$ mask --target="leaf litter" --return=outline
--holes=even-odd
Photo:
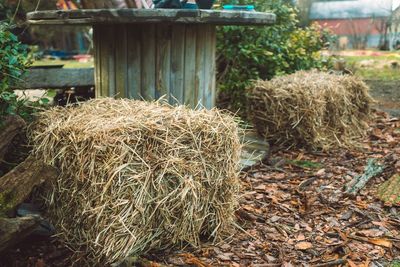
[[[218,246],[206,246],[201,250],[191,250],[192,259],[194,256],[205,266],[387,266],[392,262],[400,259],[400,208],[387,206],[376,198],[376,193],[380,185],[396,173],[400,173],[400,120],[388,117],[386,113],[376,112],[362,150],[348,150],[344,149],[320,153],[315,153],[299,150],[271,152],[273,156],[266,164],[258,164],[241,175],[243,191],[240,208],[236,213],[241,230],[236,233],[228,240]],[[354,196],[346,194],[345,185],[363,173],[370,159],[385,165],[384,171],[372,179]],[[151,257],[152,259],[167,265],[176,265],[179,254],[171,251]],[[281,162],[279,168],[274,168],[274,162]],[[183,259],[182,266],[190,264]],[[283,166],[280,159],[285,159]]]
[[[236,213],[238,229],[230,238],[216,245],[205,243],[200,250],[188,247],[183,250],[170,249],[159,253],[150,253],[146,256],[147,264],[130,266],[196,266],[200,267],[217,266],[352,266],[388,266],[392,262],[400,262],[400,207],[386,205],[376,197],[379,186],[400,172],[400,120],[381,112],[375,112],[375,117],[368,132],[368,136],[362,144],[363,150],[348,150],[344,149],[320,153],[313,153],[302,150],[280,151],[271,151],[272,157],[266,162],[255,166],[241,174],[242,196],[239,209]],[[25,263],[39,262],[45,266],[67,266],[68,251],[58,246],[56,240],[46,250],[43,245],[38,249],[30,248],[29,253],[17,249],[6,253],[8,258],[26,257],[28,261],[18,260]],[[384,171],[372,179],[354,197],[345,193],[345,185],[358,176],[363,174],[367,163],[371,158],[385,166]],[[36,266],[24,264],[15,266]]]

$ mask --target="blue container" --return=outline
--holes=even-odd
[[[254,5],[224,5],[223,8],[225,10],[234,10],[251,11],[255,11]]]
[[[201,9],[211,9],[213,5],[215,0],[196,0],[196,2],[197,6]]]
[[[198,8],[197,4],[190,3],[186,3],[183,8],[186,9],[198,9]]]

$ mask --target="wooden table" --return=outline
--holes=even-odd
[[[96,97],[111,96],[150,100],[165,96],[171,104],[178,103],[186,104],[194,108],[199,103],[207,108],[211,108],[215,105],[216,93],[215,83],[216,69],[216,25],[269,25],[275,23],[275,15],[271,13],[237,11],[154,9],[100,9],[98,10],[47,11],[32,12],[28,14],[28,22],[33,25],[92,25],[94,36]]]

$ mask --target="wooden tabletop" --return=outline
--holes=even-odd
[[[270,25],[275,22],[276,17],[273,13],[261,12],[237,11],[215,10],[199,10],[177,9],[85,9],[81,10],[62,10],[40,11],[28,13],[27,17],[29,24],[42,25],[83,25],[106,24],[148,23],[162,23],[166,22],[173,23],[196,24],[233,25]]]

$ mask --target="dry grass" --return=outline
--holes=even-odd
[[[37,122],[30,129],[34,152],[48,163],[61,169],[61,176],[45,191],[51,217],[64,241],[76,251],[81,251],[91,263],[111,263],[119,261],[129,255],[137,255],[153,249],[161,249],[176,245],[190,244],[196,246],[200,244],[199,236],[203,235],[217,240],[232,230],[239,188],[238,175],[238,164],[241,147],[237,125],[234,118],[217,110],[194,111],[182,106],[173,108],[157,102],[152,103],[130,100],[96,99],[75,107],[52,109],[39,114]]]
[[[326,150],[332,147],[348,147],[356,145],[358,140],[365,135],[372,99],[369,95],[367,86],[358,78],[345,75],[337,75],[314,71],[307,72],[301,71],[294,74],[275,78],[270,81],[258,81],[249,92],[249,116],[252,120],[259,134],[263,136],[273,144],[288,148],[295,146]]]

